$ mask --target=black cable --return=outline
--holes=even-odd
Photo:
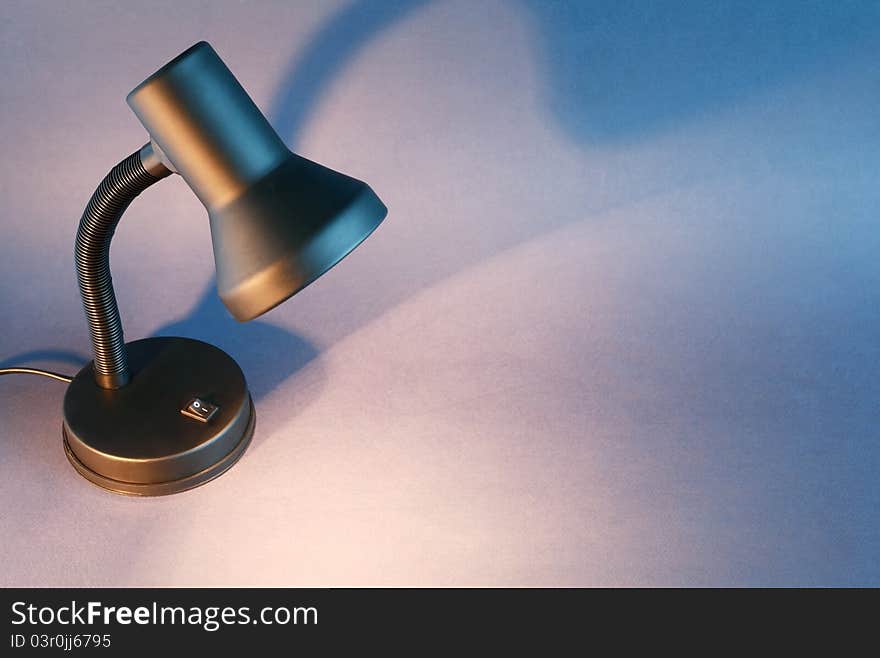
[[[45,370],[25,367],[11,367],[9,368],[0,368],[0,376],[14,374],[27,374],[44,376],[53,379],[66,383],[70,383],[73,378],[69,376]]]

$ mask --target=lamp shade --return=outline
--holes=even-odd
[[[236,319],[246,321],[266,312],[317,279],[363,241],[383,220],[388,210],[367,184],[296,155],[289,150],[211,46],[201,41],[161,68],[127,95],[127,102],[147,130],[164,164],[181,175],[208,210],[212,235],[218,291],[222,301]]]

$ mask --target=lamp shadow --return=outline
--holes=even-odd
[[[705,113],[731,106],[748,97],[832,63],[875,34],[880,23],[880,4],[867,0],[807,3],[790,0],[768,0],[759,4],[724,0],[701,2],[621,0],[566,1],[518,0],[528,11],[541,37],[542,69],[546,84],[545,101],[552,117],[572,140],[580,145],[632,142]]]
[[[184,336],[199,339],[219,347],[236,359],[246,376],[251,394],[256,402],[268,396],[276,387],[312,362],[318,354],[317,347],[305,338],[275,325],[258,320],[242,323],[235,321],[229,314],[216,294],[213,276],[191,310],[186,315],[153,331],[154,336]],[[307,386],[285,408],[288,413],[294,413],[305,405],[317,391],[317,386]],[[320,372],[314,375],[320,378]]]
[[[538,31],[548,116],[579,146],[642,139],[675,123],[724,106],[825,64],[871,33],[872,18],[880,18],[878,4],[867,2],[809,4],[772,0],[756,9],[730,0],[691,4],[665,0],[647,5],[637,0],[595,0],[588,2],[517,0]],[[292,57],[267,112],[283,140],[295,148],[334,80],[368,47],[401,22],[432,4],[434,0],[355,0],[332,15]],[[156,330],[155,335],[185,335],[216,344],[234,356],[248,375],[255,398],[260,399],[315,359],[319,350],[307,340],[263,320],[239,324],[231,318],[216,295],[214,278],[208,281],[193,309],[185,316]],[[427,272],[413,271],[405,282],[389,282],[385,296],[367,308],[358,304],[342,330],[346,335],[423,289],[470,266],[558,228],[582,215],[573,212],[569,217],[549,216],[541,222],[515,223],[475,253],[450,253],[443,266]],[[447,217],[466,231],[469,217]],[[633,189],[631,199],[643,198],[644,193]],[[424,248],[436,251],[439,245],[433,242]]]
[[[384,0],[380,2],[358,0],[345,6],[326,21],[292,57],[270,104],[270,117],[277,132],[294,150],[310,117],[317,111],[321,99],[330,85],[360,53],[383,33],[423,6],[430,4],[431,0]]]
[[[552,116],[574,142],[583,144],[625,141],[641,138],[680,121],[726,105],[829,63],[875,33],[880,22],[880,4],[869,0],[832,3],[805,3],[794,0],[771,0],[757,5],[729,0],[687,3],[676,0],[659,0],[648,4],[640,0],[516,0],[537,29],[546,103]],[[330,17],[293,56],[270,106],[274,127],[294,147],[303,129],[336,77],[371,44],[396,25],[436,0],[355,0]]]
[[[727,0],[691,3],[669,0],[647,3],[634,0],[557,1],[516,0],[539,37],[537,52],[546,117],[580,149],[627,145],[743,101],[749,97],[832,64],[870,37],[880,23],[880,4],[863,0],[844,3],[803,3],[790,0],[771,0],[758,6]],[[269,116],[282,138],[295,148],[333,83],[358,56],[390,30],[435,2],[431,0],[356,0],[337,11],[294,53],[270,105]],[[335,303],[355,309],[342,331],[345,336],[424,289],[507,250],[622,203],[634,203],[666,190],[625,188],[622,197],[609,206],[543,216],[500,226],[475,249],[463,250],[452,243],[441,258],[433,258],[430,270],[414,259],[405,281],[382,278],[381,262],[400,262],[406,255],[380,242],[368,246],[375,254],[374,288],[384,292],[367,307],[357,303],[357,291]],[[444,247],[436,229],[426,225],[423,231],[409,230],[410,235],[423,236],[424,244],[407,245],[410,253],[436,253]],[[446,215],[441,237],[471,234],[473,217]],[[394,222],[393,190],[378,190],[388,201]],[[423,178],[400,182],[417,188]],[[412,226],[425,218],[400,218]],[[330,344],[343,336],[327,336]]]

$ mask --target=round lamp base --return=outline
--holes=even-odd
[[[81,370],[69,385],[64,401],[63,437],[66,455],[76,470],[91,482],[116,493],[147,496],[165,495],[191,489],[219,476],[234,464],[247,448],[253,434],[255,419],[254,409],[242,371],[232,358],[218,348],[190,338],[148,338],[126,344],[132,380],[126,386],[115,390],[103,389],[96,384],[91,363]]]

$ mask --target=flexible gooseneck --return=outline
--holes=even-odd
[[[94,372],[97,385],[107,389],[116,389],[126,385],[130,377],[122,326],[112,283],[109,260],[110,244],[117,225],[127,207],[140,193],[172,172],[161,161],[149,143],[115,166],[103,180],[92,196],[80,220],[75,247],[75,261],[80,291],[90,333],[94,356]]]

